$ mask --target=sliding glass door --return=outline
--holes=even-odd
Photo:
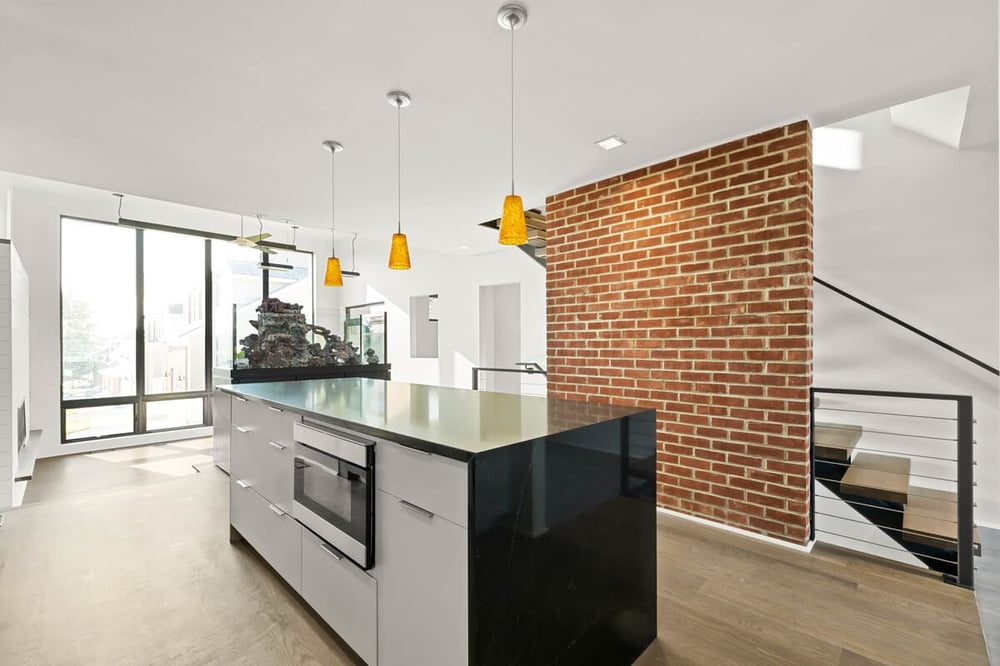
[[[75,443],[118,436],[209,425],[213,365],[226,371],[239,364],[237,342],[254,331],[251,324],[262,298],[273,297],[302,305],[307,322],[313,319],[313,255],[284,245],[269,261],[284,267],[264,272],[258,265],[262,258],[260,251],[233,244],[227,237],[165,228],[157,225],[128,226],[64,217],[62,221],[61,276],[62,288],[62,441]]]
[[[209,422],[207,391],[209,384],[206,357],[211,330],[205,315],[210,306],[210,240],[180,233],[136,229],[113,224],[62,218],[62,370],[63,442],[71,442],[205,425]]]
[[[136,232],[131,229],[64,219],[62,226],[62,368],[63,440],[68,441],[124,434],[135,432],[137,388],[136,300]]]

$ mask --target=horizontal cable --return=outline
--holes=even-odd
[[[957,560],[949,560],[929,555],[917,554],[903,548],[896,548],[871,541],[824,530],[816,529],[816,532],[828,534],[839,537],[873,545],[879,547],[908,554],[912,556],[932,559],[954,565],[958,564]]]
[[[908,458],[920,458],[948,462],[957,462],[957,458],[949,458],[909,453],[902,454],[897,451],[881,450],[864,447],[859,449],[859,452],[884,453],[899,456],[904,456]],[[826,448],[839,448],[834,446],[818,444],[819,447]],[[824,458],[819,458],[820,462],[826,462]]]
[[[957,438],[948,438],[895,432],[871,429],[863,427],[862,432],[867,433],[881,434],[913,438],[953,442],[958,442]],[[822,424],[822,427],[837,430],[855,431],[855,428],[840,426],[833,424]]]
[[[916,532],[909,530],[882,525],[866,520],[860,520],[816,511],[815,514],[865,525],[874,526],[884,530],[890,530],[906,534],[912,534],[927,538],[950,542],[957,544],[957,539],[920,532]]]
[[[908,497],[920,497],[928,499],[932,499],[944,503],[958,504],[957,500],[945,499],[929,495],[915,493],[908,491],[907,494]],[[873,505],[862,502],[856,502],[838,497],[835,498],[842,501],[863,506],[873,507]],[[824,481],[832,483],[841,483],[838,481],[820,477],[815,477],[815,480],[820,481]],[[875,506],[875,508],[890,510],[901,512],[900,510],[892,509],[888,507],[879,507]],[[823,495],[818,495],[821,497],[827,497]],[[922,516],[926,514],[918,514]]]
[[[889,471],[875,467],[864,467],[860,465],[853,465],[850,463],[840,463],[829,460],[818,461],[825,465],[838,465],[841,467],[853,467],[856,469],[869,469],[875,472],[882,472],[885,474],[898,474],[902,477],[902,472],[895,472]],[[912,472],[907,472],[906,476],[914,476],[920,479],[933,479],[936,481],[946,481],[950,483],[958,483],[958,479],[949,479],[942,476],[928,476],[925,474],[915,474]],[[840,483],[834,479],[824,479],[824,481],[834,481]]]
[[[895,472],[878,468],[856,465],[849,462],[845,463],[825,460],[821,460],[821,464],[834,465],[845,467],[852,467],[858,469],[865,469],[888,474],[895,474],[902,475],[903,473],[899,472]],[[957,479],[924,475],[917,474],[909,472],[907,476],[957,483]]]
[[[942,417],[925,415],[897,413],[867,410],[859,410],[843,408],[834,408],[830,407],[816,406],[816,410],[836,411],[858,413],[884,415],[917,418],[936,420],[953,421],[957,421],[956,417]]]

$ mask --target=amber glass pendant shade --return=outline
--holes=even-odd
[[[343,278],[339,258],[335,257],[328,257],[324,281],[324,285],[328,287],[343,287]]]
[[[411,266],[406,235],[402,233],[394,233],[392,237],[388,268],[396,270],[409,270]]]
[[[504,201],[503,212],[499,228],[499,243],[506,245],[522,245],[528,242],[527,228],[522,200],[520,195],[507,195]]]

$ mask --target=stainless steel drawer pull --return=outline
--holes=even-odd
[[[278,450],[283,450],[287,448],[286,446],[280,443],[273,441],[268,440],[270,441],[266,442],[271,446]]]
[[[251,485],[244,481],[237,478],[236,483],[240,488],[245,489],[249,488],[250,486]]]
[[[285,410],[276,407],[270,406],[268,406],[268,409],[275,412],[281,413]]]
[[[251,429],[249,428],[244,427],[240,426],[234,426],[235,429],[239,432],[245,434],[251,433]]]
[[[268,504],[268,506],[272,511],[273,512],[280,517],[286,516],[285,512],[278,507],[272,504]]]
[[[320,543],[320,548],[326,553],[330,556],[339,561],[342,560],[342,555],[337,552],[336,550],[324,543]]]
[[[405,500],[400,499],[399,501],[404,507],[429,519],[433,518],[435,514],[409,502]]]
[[[245,398],[238,396],[234,396],[236,395],[232,396],[237,400],[245,403],[250,401],[246,398]]]

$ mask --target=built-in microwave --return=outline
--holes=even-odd
[[[375,442],[358,435],[311,423],[294,423],[295,439],[293,517],[365,570],[374,567],[374,521],[375,495],[374,466]]]

